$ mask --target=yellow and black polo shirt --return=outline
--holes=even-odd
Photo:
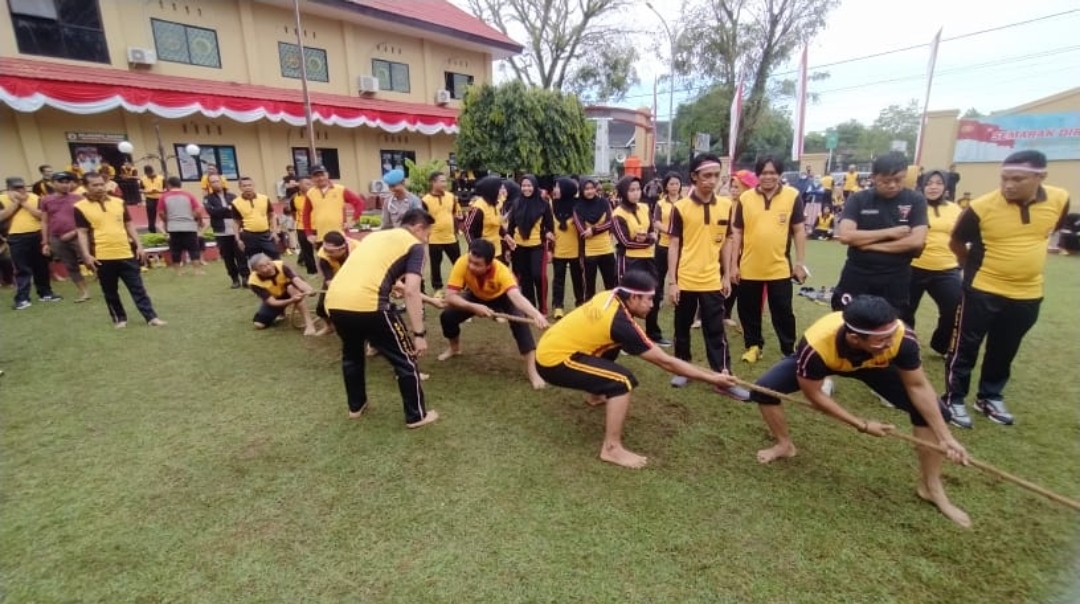
[[[969,208],[962,213],[952,234],[952,239],[971,245],[964,270],[964,281],[977,290],[1017,300],[1034,300],[1043,297],[1043,277],[1049,237],[1064,223],[1070,204],[1068,192],[1058,187],[1042,186],[1033,201],[1023,204],[1009,203],[998,190],[971,201]]]
[[[733,227],[742,230],[742,253],[739,265],[741,278],[762,281],[769,281],[787,279],[791,277],[790,249],[793,236],[792,230],[793,226],[801,227],[805,220],[803,204],[798,191],[792,187],[783,186],[770,195],[757,188],[747,190],[740,197],[734,208]]]
[[[249,200],[238,196],[233,202],[233,210],[234,218],[242,221],[243,230],[250,233],[264,233],[270,230],[270,216],[273,211],[269,201],[265,195],[257,194],[254,199]]]
[[[537,345],[536,364],[546,367],[554,367],[563,364],[571,365],[573,355],[578,354],[600,356],[618,346],[628,354],[639,355],[649,350],[654,345],[633,318],[621,300],[609,290],[598,293],[583,305],[575,309],[544,332]],[[589,366],[581,365],[573,368],[588,372],[593,371]]]
[[[74,204],[76,228],[90,229],[92,244],[92,254],[99,260],[124,260],[134,258],[126,225],[131,219],[126,206],[121,198],[109,197],[105,201],[100,202],[83,199]]]
[[[654,258],[654,244],[646,237],[651,230],[650,211],[645,203],[637,203],[633,212],[620,203],[612,212],[613,220],[613,229],[618,243],[619,253],[628,258]],[[646,236],[644,241],[638,241],[637,236]]]
[[[461,211],[460,206],[455,196],[449,192],[439,196],[430,193],[423,196],[422,203],[425,209],[435,220],[429,240],[429,244],[442,245],[457,243],[455,224],[456,217]]]
[[[846,332],[842,312],[833,312],[816,321],[806,332],[796,349],[797,375],[808,380],[821,380],[832,374],[853,372],[864,369],[881,369],[893,365],[902,370],[914,370],[921,366],[919,345],[913,334],[898,320],[899,325],[893,336],[889,347],[876,354],[872,354],[854,349],[848,345],[845,338]]]
[[[928,202],[928,214],[929,226],[924,248],[920,256],[912,261],[912,267],[928,271],[943,271],[958,268],[958,262],[956,257],[949,247],[949,243],[953,229],[962,211],[958,204],[942,200],[938,202]]]
[[[469,254],[461,256],[453,265],[447,281],[447,291],[458,292],[467,288],[477,300],[484,301],[492,301],[519,287],[516,278],[510,268],[501,262],[493,260],[485,276],[478,277],[468,270]]]
[[[661,223],[657,245],[665,248],[670,246],[670,236],[671,216],[674,205],[665,195],[660,198],[655,205],[654,209],[653,220]]]
[[[390,308],[390,295],[394,284],[407,274],[422,275],[426,255],[424,244],[402,227],[373,232],[364,237],[356,248],[352,250],[328,288],[324,304],[327,309],[360,312],[374,312]]]
[[[718,291],[722,289],[720,253],[729,229],[733,201],[729,198],[716,195],[706,203],[698,199],[693,192],[690,197],[682,198],[674,205],[671,222],[671,236],[679,239],[679,259],[675,279],[680,290],[701,292]]]
[[[8,235],[35,233],[41,231],[41,219],[35,217],[28,211],[19,208],[9,219]],[[33,193],[27,193],[27,200],[23,206],[36,210],[40,210],[40,199],[38,195]],[[0,194],[0,209],[6,209],[15,203],[8,194]]]
[[[325,280],[329,281],[334,278],[344,263],[359,244],[359,241],[350,238],[346,238],[346,244],[349,248],[345,258],[339,262],[331,257],[327,252],[325,246],[321,247],[316,254],[320,270]]]
[[[275,268],[275,274],[269,278],[263,278],[254,271],[249,275],[248,286],[260,299],[265,300],[271,297],[281,299],[289,298],[288,287],[296,276],[292,269],[281,261],[273,261]]]

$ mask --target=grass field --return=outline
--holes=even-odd
[[[360,422],[347,421],[336,339],[306,339],[286,326],[256,334],[249,328],[255,296],[228,288],[223,269],[215,263],[207,276],[178,278],[163,269],[146,275],[150,292],[167,328],[112,330],[95,282],[90,304],[38,304],[16,314],[3,291],[0,397],[3,481],[0,542],[4,603],[369,602],[1054,603],[1079,602],[1078,514],[969,468],[947,468],[949,494],[975,521],[973,530],[958,529],[914,495],[915,459],[908,447],[893,439],[874,439],[804,409],[788,410],[799,457],[763,468],[753,454],[770,441],[756,408],[711,394],[703,384],[674,390],[660,372],[637,359],[623,358],[642,380],[627,427],[626,446],[650,456],[650,468],[629,472],[597,461],[604,412],[586,407],[576,392],[528,389],[506,326],[476,321],[464,327],[464,355],[443,365],[433,360],[444,344],[436,337],[424,366],[430,404],[444,419],[419,431],[406,431],[392,374],[380,359],[369,366],[373,411]],[[975,456],[1074,498],[1080,496],[1080,388],[1077,384],[1080,284],[1075,258],[1050,257],[1043,315],[1023,346],[1007,393],[1018,424],[1006,429],[977,416],[975,430],[957,434]],[[836,398],[863,416],[906,424],[900,413],[882,408],[860,384],[839,380]],[[839,273],[843,247],[811,241],[809,258],[816,286],[831,284]],[[801,328],[828,310],[799,297],[794,301]],[[754,378],[779,357],[769,330],[765,361],[739,375]],[[935,309],[924,301],[918,332],[927,338]],[[927,355],[928,373],[940,388],[942,360]],[[428,313],[428,329],[438,332],[435,313]]]

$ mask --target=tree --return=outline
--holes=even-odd
[[[677,139],[689,141],[697,131],[710,134],[712,142],[712,151],[722,155],[729,155],[728,144],[731,92],[721,86],[715,86],[691,102],[680,105],[676,113],[675,130]],[[739,156],[733,163],[744,165],[751,162],[756,155],[772,154],[782,158],[789,158],[794,134],[791,121],[785,110],[767,104],[756,126],[741,146]],[[685,153],[680,155],[680,159],[685,158]]]
[[[512,81],[497,87],[490,84],[470,87],[464,99],[458,120],[459,131],[455,150],[459,165],[466,169],[492,171],[506,174],[520,172],[527,172],[541,175],[583,173],[590,171],[593,155],[594,126],[587,119],[580,101],[573,95],[526,86],[521,81]]]
[[[972,119],[984,117],[986,116],[975,108],[969,108],[963,113],[961,117],[967,119]]]
[[[690,9],[686,27],[680,32],[676,57],[676,69],[680,75],[698,80],[704,79],[730,91],[734,90],[740,75],[744,76],[746,92],[737,136],[739,148],[755,129],[768,106],[769,78],[796,50],[824,28],[828,12],[835,6],[834,0],[702,0]]]
[[[511,29],[524,30],[526,39],[523,54],[506,59],[515,78],[528,85],[545,89],[573,91],[599,101],[618,100],[638,81],[635,66],[637,50],[625,40],[624,32],[612,25],[612,19],[633,6],[632,0],[468,0],[468,6],[473,14],[509,36]]]

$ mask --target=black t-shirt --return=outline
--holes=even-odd
[[[858,230],[881,230],[901,226],[917,227],[928,226],[927,203],[922,195],[910,189],[904,189],[894,198],[886,199],[877,195],[875,190],[871,188],[853,193],[845,203],[840,220],[851,220],[855,222]],[[870,251],[865,251],[849,245],[847,257],[849,262],[861,268],[872,270],[888,269],[909,266],[911,261],[922,252],[901,254]]]

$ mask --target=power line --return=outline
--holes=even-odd
[[[942,42],[949,42],[1023,26],[1075,13],[1080,13],[1080,9],[1072,9],[1044,16],[967,33],[947,38],[942,38]],[[808,71],[841,65],[929,47],[930,42],[916,45],[854,57],[824,64],[809,66]],[[655,95],[668,94],[673,91],[677,93],[689,93],[710,90],[714,85],[712,84],[697,86],[691,86],[681,89],[656,90]],[[643,93],[645,94],[630,95],[623,97],[623,101],[631,99],[652,97],[654,93]],[[769,78],[774,78],[797,73],[797,69],[773,74]]]

